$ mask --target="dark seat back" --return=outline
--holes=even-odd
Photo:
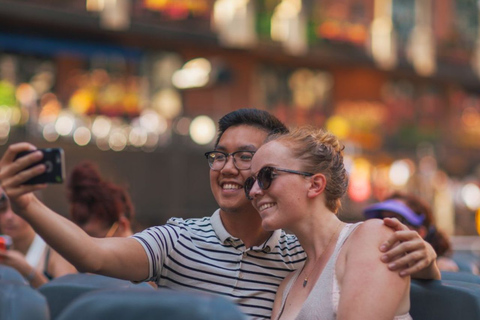
[[[139,288],[130,290],[120,289],[105,289],[86,294],[77,299],[66,308],[59,316],[57,320],[81,320],[85,319],[94,320],[106,319],[125,320],[137,319],[148,320],[166,319],[187,320],[245,320],[245,316],[234,303],[217,295],[180,292],[167,289],[149,290]]]
[[[6,281],[2,280],[0,283],[0,320],[50,320],[50,315],[47,302],[44,296],[28,285],[18,283],[14,281]]]
[[[413,319],[418,320],[436,320],[459,319],[480,319],[480,285],[473,283],[468,283],[463,281],[437,280],[424,281],[418,280],[412,280],[410,294],[411,306],[410,313]]]
[[[84,294],[96,290],[111,288],[132,288],[141,287],[147,290],[154,290],[151,286],[145,283],[135,284],[129,281],[93,274],[81,273],[76,274],[70,274],[57,278],[56,278],[40,287],[39,290],[47,299],[51,314],[52,319],[56,319],[62,310],[75,299]]]
[[[3,265],[0,264],[0,281],[7,281],[14,282],[20,284],[27,285],[28,283],[20,273],[15,269],[9,266]]]
[[[467,272],[455,272],[443,271],[441,272],[442,280],[445,280],[460,281],[473,283],[480,284],[480,276]]]

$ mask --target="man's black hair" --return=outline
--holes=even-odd
[[[282,133],[288,133],[288,128],[284,124],[273,115],[266,111],[252,108],[246,108],[233,111],[227,114],[220,119],[218,123],[219,126],[217,139],[215,145],[216,148],[224,132],[230,127],[240,125],[249,125],[264,130],[269,134]]]

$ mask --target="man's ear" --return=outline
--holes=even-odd
[[[308,190],[307,196],[312,198],[322,194],[326,187],[326,177],[322,174],[319,173],[314,175],[310,178],[310,186]]]

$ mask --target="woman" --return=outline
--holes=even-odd
[[[68,183],[68,198],[70,205],[70,212],[72,220],[91,236],[99,238],[110,237],[114,236],[119,237],[128,237],[133,234],[132,225],[135,213],[134,208],[129,195],[126,190],[115,184],[105,180],[102,178],[96,165],[88,161],[85,161],[75,166],[70,176]]]
[[[262,226],[267,230],[284,228],[290,230],[298,237],[308,257],[303,268],[293,272],[282,282],[277,293],[272,315],[272,319],[411,319],[409,312],[409,293],[410,277],[401,277],[388,269],[381,261],[381,255],[377,250],[383,239],[388,238],[393,231],[383,225],[381,221],[375,220],[354,224],[347,224],[340,221],[336,214],[340,207],[340,199],[346,192],[348,181],[347,173],[343,163],[343,149],[336,137],[329,133],[313,128],[301,128],[285,135],[275,135],[268,138],[266,143],[258,150],[253,158],[252,171],[256,173],[245,182],[245,191],[262,218]]]
[[[58,277],[71,273],[77,273],[76,269],[55,251],[51,249],[26,221],[12,211],[9,200],[1,188],[0,191],[0,234],[4,234],[12,237],[13,247],[8,250],[0,250],[0,263],[14,268],[23,275],[33,288],[37,288],[54,278]]]
[[[433,213],[430,205],[415,195],[396,191],[391,194],[385,201],[371,205],[364,210],[364,215],[367,219],[376,218],[388,218],[395,217],[411,229],[417,231],[424,240],[431,244],[437,254],[437,265],[441,271],[459,271],[459,267],[454,260],[448,257],[451,252],[451,245],[447,235],[436,228]]]

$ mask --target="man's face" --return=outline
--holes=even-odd
[[[250,202],[246,197],[243,188],[245,179],[251,175],[251,170],[239,170],[235,167],[232,156],[229,156],[225,165],[222,169],[218,171],[210,170],[210,181],[212,192],[221,210],[225,212],[238,212],[242,210],[254,210]],[[216,150],[228,153],[232,153],[238,151],[255,151],[260,147],[267,136],[267,132],[261,129],[247,125],[239,125],[231,127],[224,132],[217,146]]]

